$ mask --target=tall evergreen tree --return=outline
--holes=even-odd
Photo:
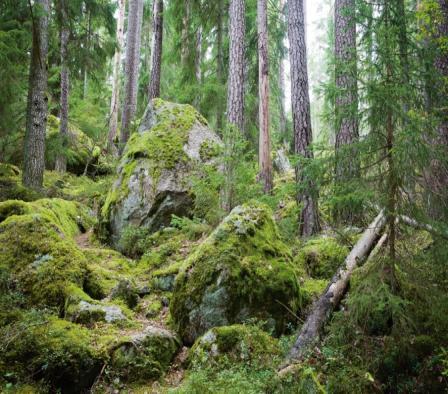
[[[141,30],[143,11],[143,0],[129,0],[128,25],[126,44],[125,79],[124,97],[122,113],[122,122],[120,140],[120,151],[122,152],[129,138],[130,134],[131,123],[135,115],[137,105],[138,83],[139,66],[141,35]]]
[[[305,20],[303,0],[288,0],[288,32],[290,45],[291,79],[292,110],[294,138],[294,152],[302,159],[296,167],[296,178],[299,185],[298,201],[302,206],[299,222],[299,231],[301,235],[306,237],[314,234],[319,231],[318,199],[316,188],[314,182],[306,176],[301,166],[304,162],[304,159],[312,159],[314,156],[311,148],[312,138],[310,104],[306,49],[305,30]]]
[[[336,136],[335,142],[336,154],[336,182],[338,186],[345,189],[351,186],[347,183],[354,181],[359,176],[359,160],[356,148],[356,144],[359,138],[358,121],[357,66],[356,41],[355,0],[335,0],[335,72],[336,98],[335,102]],[[337,212],[338,219],[346,223],[353,223],[356,214],[351,207],[345,206]]]
[[[227,119],[228,123],[236,126],[240,131],[244,131],[244,88],[245,44],[245,0],[231,0],[229,11],[229,37],[230,41],[229,54],[229,72],[227,106]]]
[[[48,106],[48,99],[46,95],[48,72],[47,66],[48,44],[48,29],[50,8],[49,5],[49,0],[36,0],[33,7],[31,7],[32,17],[33,40],[30,61],[30,66],[25,139],[24,146],[24,160],[23,181],[24,185],[34,189],[38,189],[42,188],[45,165],[44,159],[45,151],[45,142],[47,118]]]
[[[273,177],[271,155],[271,144],[269,128],[270,127],[269,118],[269,72],[268,49],[268,30],[267,7],[267,0],[257,0],[258,33],[259,74],[259,125],[260,129],[259,134],[259,177],[262,183],[264,192],[271,193],[273,186]]]
[[[116,48],[113,63],[113,72],[112,89],[111,104],[109,124],[108,143],[108,151],[113,154],[117,153],[114,141],[117,135],[118,123],[118,117],[120,98],[120,85],[121,63],[121,55],[124,43],[124,22],[125,16],[126,0],[118,0],[118,13],[116,37]]]
[[[69,100],[69,94],[70,84],[68,58],[68,49],[70,34],[70,28],[68,14],[68,7],[67,0],[59,0],[60,26],[60,53],[61,61],[60,84],[60,136],[62,148],[61,152],[57,155],[55,165],[55,170],[61,172],[66,172],[67,168],[67,158],[65,152],[67,147],[68,133]]]
[[[153,13],[153,33],[151,57],[152,61],[151,70],[151,74],[149,88],[149,100],[160,96],[161,65],[162,61],[163,27],[163,0],[154,0]]]

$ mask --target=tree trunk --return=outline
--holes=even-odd
[[[336,65],[335,69],[336,95],[335,109],[336,129],[336,183],[343,187],[344,183],[354,180],[359,176],[359,160],[355,145],[359,138],[357,113],[358,107],[357,78],[356,31],[355,11],[356,5],[354,0],[336,0],[335,5],[335,57]],[[337,219],[347,224],[353,224],[356,219],[356,213],[353,209],[344,207],[336,212]]]
[[[446,97],[448,89],[448,51],[446,48],[446,40],[448,36],[448,0],[438,0],[441,18],[437,23],[436,34],[435,38],[438,52],[434,64],[437,75],[437,86],[434,90],[432,102],[433,110],[436,114],[439,120],[439,124],[434,137],[431,142],[434,147],[435,153],[431,159],[429,168],[425,176],[430,189],[429,208],[429,213],[432,218],[436,220],[448,220],[448,162],[446,158],[448,151],[448,118],[446,108]]]
[[[223,0],[218,0],[217,30],[217,37],[216,41],[217,51],[217,80],[220,85],[223,86],[225,85],[224,74],[224,64],[223,41],[223,32],[224,28],[223,19],[224,5]],[[224,102],[220,94],[218,100],[216,119],[216,127],[219,133],[223,128],[223,114],[225,110],[223,107]]]
[[[88,23],[87,30],[86,43],[86,49],[90,51],[91,30],[92,30],[91,21],[91,13],[89,9],[87,17]],[[87,96],[88,92],[88,76],[87,65],[84,65],[83,82],[83,99],[85,100]]]
[[[114,141],[117,135],[118,125],[118,117],[120,98],[120,82],[121,60],[121,55],[124,42],[124,23],[126,0],[118,0],[118,7],[119,5],[118,14],[116,40],[116,45],[117,45],[114,57],[112,91],[109,126],[108,143],[108,152],[117,156],[118,152]]]
[[[334,276],[324,292],[315,303],[311,312],[302,327],[296,341],[287,358],[287,362],[285,368],[292,363],[300,361],[310,348],[317,344],[320,338],[323,328],[333,312],[338,306],[346,292],[351,275],[357,266],[368,257],[370,251],[374,248],[376,240],[380,237],[381,232],[386,223],[386,217],[382,211],[364,232],[359,240],[353,248],[342,266]]]
[[[194,62],[195,70],[195,76],[197,85],[200,87],[202,83],[202,51],[203,37],[202,26],[203,25],[199,26],[196,34],[195,57],[195,64]],[[200,90],[199,88],[196,92],[194,100],[194,106],[199,109],[201,100]]]
[[[242,133],[244,130],[244,77],[245,53],[245,0],[231,0],[229,11],[229,75],[228,86],[227,109],[227,119],[228,123],[237,127]]]
[[[60,79],[61,77],[60,86],[60,132],[60,137],[62,144],[62,151],[57,155],[55,165],[55,170],[62,173],[65,173],[67,169],[67,163],[66,152],[68,141],[68,132],[69,92],[69,78],[68,55],[68,46],[70,34],[69,23],[67,12],[67,7],[66,0],[60,0],[60,13],[61,21],[60,44],[61,68]]]
[[[122,152],[129,138],[131,130],[131,124],[135,115],[137,105],[138,83],[138,77],[140,54],[140,48],[141,38],[140,40],[143,6],[143,0],[129,0],[128,27],[126,42],[125,84],[124,99],[122,113],[122,123],[120,139],[120,153]]]
[[[181,47],[181,63],[184,70],[187,68],[188,60],[190,54],[189,37],[189,28],[191,9],[191,0],[184,0],[184,14],[182,20],[182,29],[181,40],[182,38]]]
[[[278,76],[279,80],[279,132],[281,139],[285,146],[287,145],[287,122],[285,108],[285,75],[284,60],[280,58],[279,65],[279,72]],[[285,13],[285,0],[280,0],[279,2],[280,12],[280,16],[283,24]]]
[[[288,30],[290,45],[291,79],[292,111],[293,121],[295,154],[304,159],[313,159],[313,153],[310,146],[312,142],[312,136],[309,91],[305,34],[305,26],[303,0],[288,0]],[[318,203],[317,202],[318,195],[315,184],[312,180],[305,176],[301,168],[300,161],[296,168],[296,179],[300,187],[298,195],[298,200],[299,204],[303,204],[299,220],[300,224],[299,229],[301,236],[311,236],[319,231]]]
[[[162,60],[163,29],[163,0],[154,0],[153,29],[153,35],[152,54],[151,56],[152,60],[151,75],[149,89],[149,100],[160,97],[161,64]]]
[[[48,104],[48,99],[46,95],[47,83],[48,30],[49,16],[49,0],[36,0],[34,6],[36,13],[32,10],[33,16],[33,31],[32,36],[33,40],[31,53],[29,83],[27,106],[26,127],[24,146],[24,159],[23,184],[28,187],[38,190],[42,188],[45,165],[45,144]],[[38,6],[42,9],[37,10]]]
[[[258,45],[259,67],[259,144],[259,178],[262,183],[264,192],[267,194],[271,193],[273,186],[273,181],[271,153],[271,146],[269,128],[269,73],[268,50],[268,32],[267,9],[267,0],[258,0],[257,12],[258,16]]]

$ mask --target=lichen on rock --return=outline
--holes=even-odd
[[[170,304],[172,317],[177,329],[185,343],[191,344],[201,335],[211,328],[239,323],[255,318],[266,322],[267,326],[279,335],[296,322],[290,311],[296,312],[300,303],[300,293],[289,249],[280,239],[272,214],[268,207],[258,203],[253,203],[236,207],[221,224],[190,256],[182,267],[176,279],[173,297]]]
[[[130,138],[125,148],[118,170],[118,176],[103,205],[101,214],[103,226],[107,227],[113,242],[117,243],[124,229],[130,225],[147,228],[151,231],[155,231],[170,223],[172,215],[185,216],[190,214],[193,204],[189,179],[198,164],[213,164],[212,146],[221,146],[220,138],[209,129],[204,118],[191,106],[171,103],[156,99],[149,104],[138,130]],[[203,154],[205,145],[209,146],[206,157]]]

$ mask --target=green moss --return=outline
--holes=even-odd
[[[179,342],[177,338],[169,332],[165,330],[153,327],[148,327],[145,332],[137,336],[131,337],[129,343],[124,343],[113,353],[111,362],[114,369],[121,378],[131,382],[142,381],[159,378],[168,367],[179,347]]]
[[[171,313],[184,340],[189,342],[211,327],[241,322],[250,317],[256,317],[270,321],[275,320],[275,331],[279,333],[285,330],[287,324],[294,320],[288,313],[288,308],[294,311],[298,309],[300,296],[297,281],[291,261],[290,251],[281,241],[270,210],[262,204],[253,203],[235,208],[217,229],[192,254],[187,260],[177,276],[171,306]]]
[[[254,326],[244,325],[234,325],[230,326],[216,327],[209,331],[203,336],[196,341],[189,354],[189,361],[194,368],[202,368],[211,366],[220,368],[229,363],[243,363],[247,365],[265,366],[273,364],[274,360],[281,355],[277,341],[259,328]]]
[[[300,288],[301,292],[301,296],[302,306],[306,306],[312,304],[323,292],[326,288],[328,284],[328,280],[317,279],[313,279],[311,278],[306,280],[302,283]]]
[[[83,214],[75,203],[54,199],[47,199],[29,203],[10,201],[0,203],[1,220],[0,227],[0,252],[2,256],[0,266],[12,275],[10,280],[17,282],[17,289],[24,294],[31,305],[43,305],[63,307],[67,298],[77,289],[81,290],[85,275],[87,262],[83,254],[77,247],[71,237],[79,233],[79,225],[83,223]]]
[[[85,133],[71,123],[69,123],[69,133],[67,137],[67,147],[65,153],[69,170],[79,174],[83,173],[85,165],[92,159],[99,156],[94,154],[100,149]],[[46,167],[49,169],[54,169],[56,158],[64,148],[64,142],[60,133],[60,119],[52,115],[48,115],[47,126],[46,149],[45,153],[46,159]]]
[[[85,249],[84,254],[87,259],[87,271],[83,289],[93,298],[98,300],[106,297],[111,294],[112,289],[116,287],[121,280],[132,278],[132,270],[133,266],[132,262],[125,258],[119,253],[113,250],[107,249]]]
[[[27,188],[22,185],[21,180],[21,171],[15,166],[8,164],[4,163],[0,163],[0,201],[13,200],[33,201],[42,197],[40,193]]]
[[[349,252],[348,248],[339,244],[333,238],[323,237],[308,241],[305,245],[302,246],[294,260],[294,263],[299,270],[303,267],[309,276],[316,278],[329,279],[336,273],[337,269],[341,266]]]
[[[203,162],[206,162],[211,160],[212,159],[217,157],[221,151],[221,146],[208,140],[206,140],[201,144],[199,154],[200,152],[200,157]]]
[[[87,329],[58,318],[34,312],[24,314],[20,321],[12,325],[2,328],[2,353],[0,358],[7,366],[8,370],[16,370],[19,375],[32,376],[37,380],[42,379],[50,383],[52,387],[68,393],[75,392],[90,387],[101,368],[107,357],[103,348],[97,346],[94,337]],[[10,337],[14,337],[13,344],[8,341]]]

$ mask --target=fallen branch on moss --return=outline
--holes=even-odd
[[[380,213],[365,231],[350,253],[346,258],[344,263],[334,276],[324,292],[314,305],[310,314],[302,327],[298,337],[279,373],[282,374],[288,371],[290,366],[301,360],[304,356],[319,340],[320,336],[325,324],[333,311],[339,304],[347,289],[351,275],[358,264],[366,259],[374,247],[386,223],[386,218],[383,210]]]
[[[439,230],[430,225],[425,223],[421,223],[417,221],[416,220],[404,215],[400,215],[399,220],[403,223],[412,227],[416,229],[423,230],[424,230],[436,236],[441,237],[448,240],[448,234],[445,232]]]

